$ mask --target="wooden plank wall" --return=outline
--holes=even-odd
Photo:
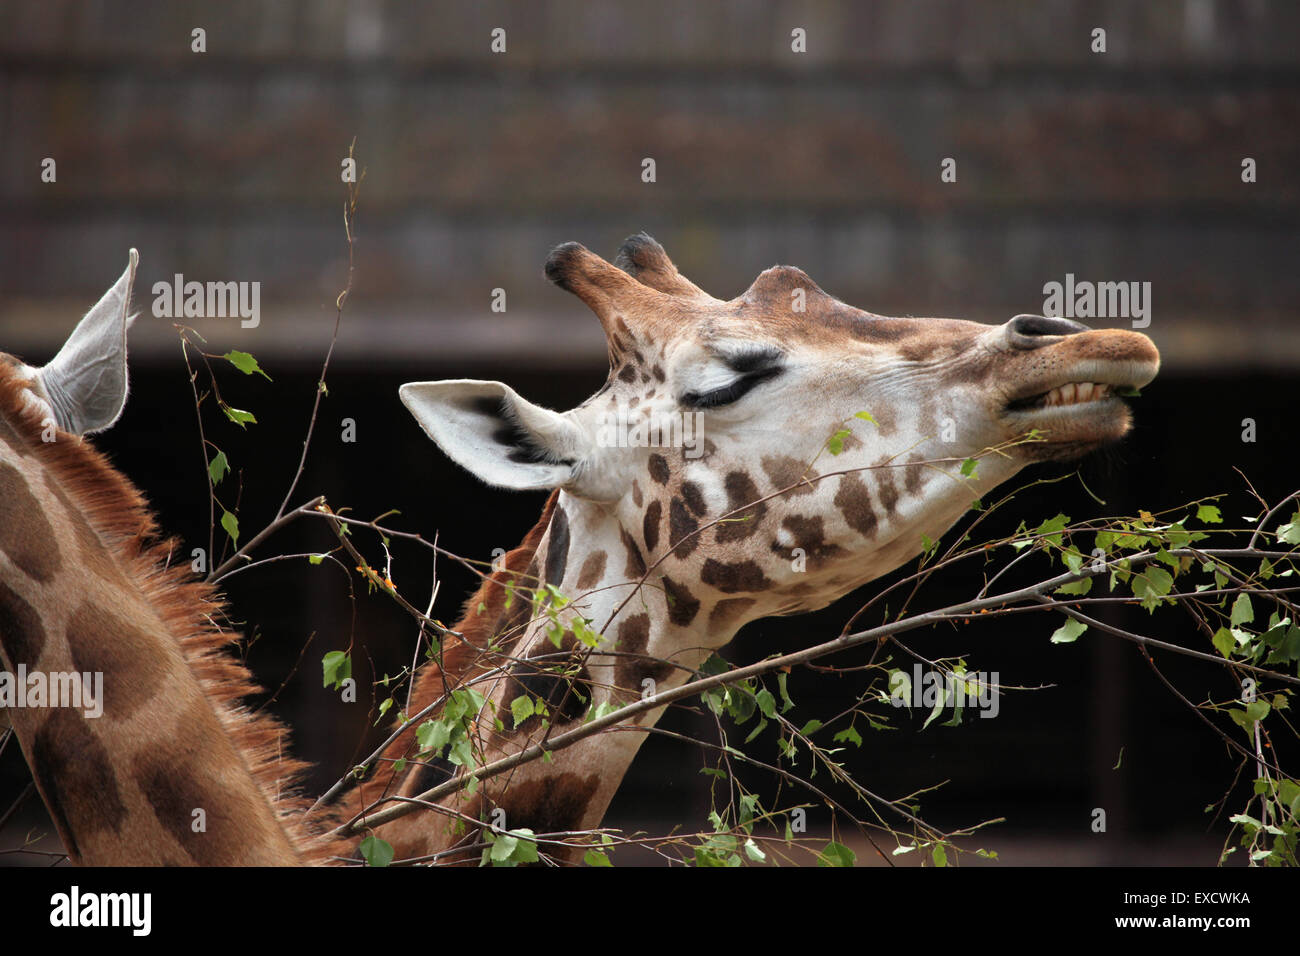
[[[804,267],[830,293],[875,312],[999,320],[1042,307],[1044,283],[1065,278],[1152,282],[1153,335],[1172,369],[1300,365],[1300,232],[1300,7],[1286,0],[1178,0],[961,4],[928,0],[595,4],[558,0],[518,3],[276,2],[177,3],[48,0],[0,6],[0,323],[8,350],[47,351],[121,269],[129,245],[143,252],[141,294],[163,277],[262,282],[262,325],[247,331],[211,319],[199,327],[281,360],[314,358],[344,272],[339,164],[354,136],[366,173],[358,222],[358,276],[341,360],[378,361],[421,354],[451,366],[465,359],[569,365],[599,361],[604,343],[583,308],[540,278],[548,248],[572,238],[611,258],[623,236],[645,228],[662,240],[687,274],[718,296],[737,295],[760,270],[779,261]],[[170,323],[146,318],[132,335],[139,355],[172,354]],[[507,315],[490,313],[491,289],[507,289]],[[1090,52],[1092,28],[1107,30],[1107,53]],[[957,182],[940,182],[942,158],[957,159]],[[1241,182],[1242,157],[1256,159],[1258,182]],[[40,181],[42,158],[57,160],[57,183]],[[792,28],[807,30],[807,53],[791,52]],[[506,29],[506,53],[490,52],[492,28]],[[205,28],[207,53],[191,52],[192,28]],[[657,182],[641,182],[642,158],[655,158]]]

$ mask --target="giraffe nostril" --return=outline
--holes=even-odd
[[[1023,314],[1016,316],[1006,324],[1007,339],[1013,346],[1023,349],[1033,349],[1048,344],[1047,338],[1071,335],[1089,330],[1088,326],[1078,322],[1062,318]]]

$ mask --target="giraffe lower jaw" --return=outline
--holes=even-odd
[[[1024,457],[1031,460],[1069,459],[1081,456],[1107,443],[1121,439],[1130,428],[1132,419],[1127,405],[1107,386],[1094,386],[1089,397],[1079,398],[1079,385],[1073,382],[1073,396],[1071,400],[1070,386],[1060,387],[1034,397],[1032,401],[1016,403],[1018,407],[1008,406],[1003,418],[1012,438],[1032,433],[1034,440],[1017,448]]]

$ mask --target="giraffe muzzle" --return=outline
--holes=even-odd
[[[1008,355],[1010,378],[1019,384],[1006,400],[1002,417],[1013,435],[1036,430],[1049,450],[1052,445],[1078,452],[1122,437],[1130,428],[1131,416],[1123,397],[1134,394],[1153,379],[1159,370],[1159,353],[1146,335],[1127,330],[1093,330],[1070,320],[1039,316],[1018,316],[1006,324],[1006,339],[1014,350]]]

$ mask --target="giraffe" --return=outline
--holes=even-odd
[[[80,436],[104,430],[118,420],[127,395],[126,339],[138,253],[132,248],[125,272],[77,326],[53,360],[40,369],[0,353],[0,664],[8,674],[102,674],[99,697],[85,707],[17,706],[4,710],[71,861],[91,865],[239,864],[286,865],[324,861],[334,845],[304,827],[293,783],[304,767],[287,756],[287,736],[276,720],[246,711],[240,700],[255,690],[246,669],[223,651],[236,638],[215,623],[224,612],[212,589],[175,563],[179,543],[161,540],[141,494]]]
[[[455,684],[474,681],[491,705],[473,731],[487,762],[518,751],[547,733],[575,727],[592,708],[679,686],[749,620],[814,610],[899,566],[921,551],[923,534],[937,540],[979,497],[1034,461],[1074,458],[1125,435],[1132,420],[1116,392],[1145,385],[1158,371],[1160,357],[1150,338],[1129,330],[1095,330],[1066,319],[1021,314],[998,326],[959,320],[881,317],[836,301],[796,267],[771,267],[734,300],[716,300],[680,274],[659,243],[642,233],[625,241],[613,265],[574,242],[558,246],[546,261],[545,275],[594,311],[607,339],[610,373],[602,389],[575,409],[560,413],[533,404],[501,382],[457,380],[404,384],[399,398],[441,451],[492,487],[551,491],[538,523],[482,584],[440,660],[417,671],[410,712],[437,702]],[[596,827],[660,708],[641,714],[634,727],[601,734],[442,800],[441,810],[414,812],[376,827],[401,857],[453,862],[476,859],[474,822],[502,809],[505,827],[557,834]],[[360,805],[416,797],[459,771],[440,756],[421,758],[413,744],[400,739],[384,755],[390,769],[361,785]],[[546,705],[512,727],[512,705],[523,694]],[[650,440],[676,420],[676,443],[664,448]],[[958,474],[959,463],[981,455],[974,476]],[[591,631],[600,639],[594,651],[576,638]],[[838,455],[825,453],[832,435],[839,438]],[[557,639],[567,667],[555,669]]]

